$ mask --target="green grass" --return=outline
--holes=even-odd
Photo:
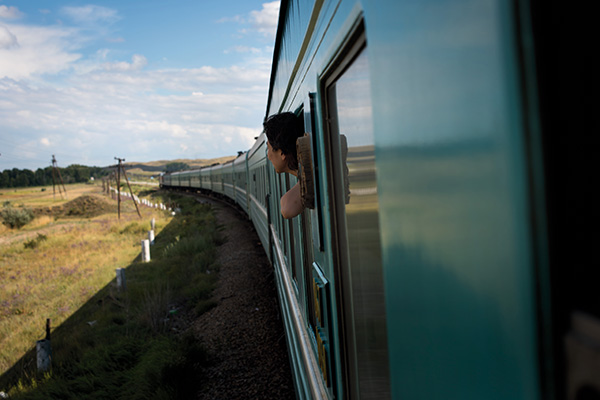
[[[178,317],[192,318],[213,307],[210,296],[217,280],[216,247],[222,240],[214,216],[209,207],[184,197],[174,199],[182,209],[182,213],[169,220],[157,219],[160,231],[151,250],[152,262],[142,263],[139,258],[140,240],[145,238],[149,224],[134,218],[117,224],[104,222],[99,216],[89,223],[101,227],[102,232],[96,232],[98,242],[94,242],[83,233],[86,224],[71,226],[71,230],[58,235],[47,234],[47,239],[39,242],[34,250],[28,249],[20,242],[2,250],[0,274],[0,293],[0,305],[9,306],[0,309],[0,345],[2,349],[0,390],[8,393],[11,399],[43,399],[54,398],[77,399],[172,399],[193,397],[201,383],[201,370],[208,362],[208,357],[191,335],[181,332]],[[61,323],[52,333],[53,367],[51,373],[37,374],[34,347],[35,339],[42,339],[45,317],[52,317],[54,324]],[[46,254],[45,261],[24,271],[17,266],[32,252]],[[118,264],[110,251],[114,241],[119,242],[130,261],[129,265]],[[114,283],[115,267],[126,267],[126,291],[120,292]],[[49,268],[53,247],[61,250],[70,262]],[[12,358],[4,356],[5,348],[14,347],[21,337],[26,337],[27,349],[13,352]],[[85,257],[77,252],[86,243],[92,246]],[[26,321],[26,329],[13,333],[13,327]],[[101,256],[94,262],[89,261],[89,251]],[[161,192],[154,192],[153,197],[162,197]],[[13,354],[22,354],[16,361]],[[163,215],[168,213],[150,210]]]

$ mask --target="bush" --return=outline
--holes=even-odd
[[[33,211],[27,208],[23,208],[17,209],[10,207],[4,207],[0,212],[0,216],[3,220],[3,224],[13,229],[15,228],[19,229],[31,221],[34,217]]]
[[[38,233],[36,238],[24,242],[24,246],[27,250],[27,248],[33,249],[37,248],[39,244],[43,241],[47,240],[47,236],[43,234]]]

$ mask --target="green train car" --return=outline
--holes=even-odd
[[[282,0],[266,116],[289,110],[303,117],[310,152],[303,161],[305,178],[310,164],[314,206],[290,221],[280,217],[279,198],[296,183],[296,177],[276,174],[266,157],[265,134],[231,164],[162,176],[162,186],[207,189],[232,198],[252,220],[274,267],[298,399],[563,399],[600,399],[600,304],[591,253],[597,240],[598,212],[593,182],[597,182],[592,152],[596,143],[591,100],[586,98],[592,79],[591,47],[582,53],[577,46],[592,36],[580,10],[540,1],[466,0],[411,1],[375,0]]]

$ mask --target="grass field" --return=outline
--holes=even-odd
[[[131,201],[121,203],[121,220],[116,219],[116,202],[101,193],[101,185],[67,185],[67,199],[53,198],[52,189],[32,188],[0,191],[0,204],[35,209],[36,218],[19,230],[0,227],[0,389],[15,398],[177,398],[187,391],[196,389],[179,381],[195,370],[204,354],[184,335],[176,334],[177,313],[190,312],[198,314],[211,307],[209,297],[216,279],[214,260],[219,236],[215,221],[210,209],[186,198],[163,199],[178,202],[183,212],[173,217],[169,212],[140,207],[143,218],[139,218]],[[45,322],[48,317],[55,328],[52,333],[53,369],[49,374],[36,373],[34,345],[45,336]],[[151,218],[156,220],[156,243],[151,249],[153,261],[143,264],[140,259],[141,240],[147,238]],[[127,291],[119,291],[114,282],[116,268],[126,268]],[[157,199],[167,195],[145,188],[141,195]]]
[[[97,192],[102,189],[95,185],[85,184],[73,184],[65,186],[66,191],[66,195],[61,195],[57,187],[53,188],[52,186],[3,189],[0,189],[0,204],[9,201],[17,205],[23,205],[31,207],[48,206],[53,206],[63,204],[78,197],[83,194]]]

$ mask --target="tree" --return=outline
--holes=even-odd
[[[9,171],[7,170],[5,170],[0,173],[0,188],[5,188],[10,187],[10,178]]]
[[[9,170],[5,170],[0,173],[0,188],[15,187],[40,186],[49,185],[53,183],[53,167],[49,166],[43,169],[39,168],[34,172],[28,169],[20,170],[16,168]],[[91,176],[98,178],[108,175],[108,171],[103,168],[97,167],[90,167],[82,165],[74,164],[64,168],[58,168],[64,184],[76,182],[88,182]],[[58,173],[55,173],[54,178],[58,180]],[[57,180],[55,183],[58,184]]]

